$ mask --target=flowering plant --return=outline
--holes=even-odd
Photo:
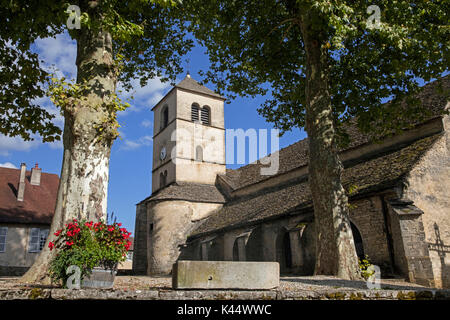
[[[118,263],[125,261],[127,252],[131,245],[129,238],[131,233],[124,228],[122,228],[120,223],[105,224],[103,221],[97,222],[73,219],[70,223],[66,224],[64,228],[54,233],[56,237],[54,241],[49,242],[49,249],[58,251],[50,263],[49,272],[51,279],[58,281],[63,281],[64,285],[69,276],[66,273],[67,268],[72,265],[79,266],[81,273],[81,278],[90,274],[93,267],[101,267],[111,269],[115,269]]]

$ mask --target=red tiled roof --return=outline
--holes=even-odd
[[[0,167],[0,223],[26,223],[51,224],[56,202],[57,193],[59,182],[59,178],[57,174],[42,173],[40,185],[38,186],[30,184],[31,171],[26,171],[24,201],[17,201],[17,193],[20,174],[20,169],[13,169]]]

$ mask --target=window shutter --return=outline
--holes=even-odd
[[[199,106],[195,105],[192,105],[191,110],[191,120],[195,122],[195,121],[199,121]]]
[[[38,228],[31,228],[30,232],[29,245],[29,252],[37,252],[39,251],[40,233],[40,229]]]
[[[210,123],[209,118],[210,120],[209,108],[205,107],[201,109],[201,120],[202,124],[209,125]]]
[[[6,248],[6,244],[7,230],[9,228],[5,227],[0,227],[0,252],[5,252]]]

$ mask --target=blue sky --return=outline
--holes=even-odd
[[[131,103],[131,107],[119,114],[120,131],[121,137],[115,141],[111,151],[109,191],[108,196],[108,213],[114,212],[118,222],[122,222],[127,229],[134,232],[135,216],[135,205],[151,194],[151,186],[153,115],[150,110],[171,88],[170,83],[161,83],[158,79],[154,79],[142,89],[136,78],[134,89],[134,99]],[[39,137],[32,141],[24,141],[17,137],[7,137],[0,134],[0,166],[14,167],[18,168],[23,161],[29,169],[37,162],[44,172],[60,174],[63,150],[61,142],[47,143],[42,143]],[[59,76],[63,75],[67,78],[74,78],[76,74],[75,60],[76,56],[76,45],[66,33],[53,38],[39,39],[33,48],[44,62],[45,67],[55,66],[59,71]],[[238,98],[225,105],[225,122],[226,128],[235,129],[271,129],[274,125],[266,122],[264,118],[257,113],[257,107],[265,100],[264,96],[253,99],[246,99]],[[190,59],[189,67],[192,78],[199,80],[198,71],[208,67],[208,58],[203,47],[197,46],[183,59]],[[281,137],[279,143],[281,149],[307,136],[303,131],[296,129]],[[55,123],[62,128],[65,121],[47,97],[37,101],[43,107],[56,115]],[[179,74],[178,82],[184,78],[186,74]],[[226,167],[235,168],[242,165],[233,164]],[[211,90],[215,88],[207,85]]]

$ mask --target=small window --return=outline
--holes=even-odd
[[[0,252],[5,252],[6,248],[7,228],[8,229],[7,227],[0,227]]]
[[[197,146],[196,148],[195,161],[197,161],[202,162],[203,160],[203,150],[201,146]]]
[[[39,252],[43,249],[48,236],[49,230],[49,229],[32,228],[30,231],[29,244],[29,252]]]
[[[204,106],[201,110],[201,123],[205,125],[209,125],[210,123],[210,110],[208,106]]]
[[[191,119],[194,123],[195,122],[199,121],[199,105],[198,105],[194,103],[193,105],[192,103],[191,112]]]
[[[149,227],[150,231],[153,231],[154,227],[154,224],[152,223],[150,223]]]
[[[167,170],[164,170],[166,171],[160,173],[160,188],[162,188],[166,186],[167,182]]]
[[[168,107],[169,106],[165,105],[162,110],[161,113],[161,130],[167,127],[168,126],[169,112]]]

